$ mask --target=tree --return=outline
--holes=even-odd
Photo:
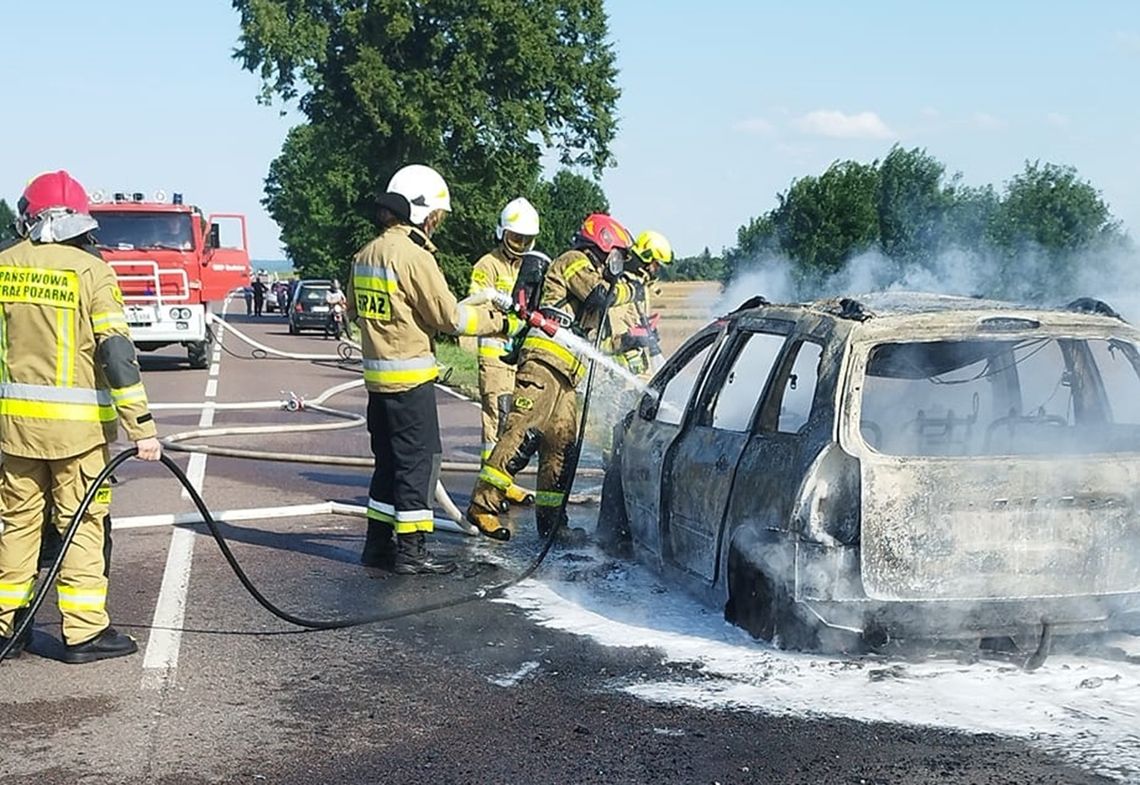
[[[15,232],[13,224],[16,217],[15,213],[4,199],[0,199],[0,243],[15,238]]]
[[[942,185],[945,166],[921,149],[905,150],[896,144],[884,159],[879,169],[877,201],[879,245],[884,254],[903,265],[910,263],[925,264],[941,251],[945,239],[944,226],[949,199]]]
[[[609,211],[608,199],[600,186],[592,180],[563,168],[549,181],[540,183],[533,201],[540,214],[541,232],[535,246],[554,257],[568,247],[586,216],[592,213]]]
[[[675,259],[671,264],[662,266],[660,274],[661,279],[667,281],[675,280],[679,281],[692,280],[723,280],[725,276],[725,259],[720,256],[713,256],[707,246],[701,253],[695,256]]]
[[[998,252],[1001,289],[1005,292],[1033,298],[1070,292],[1076,282],[1079,264],[1089,261],[1087,252],[1123,239],[1120,224],[1112,216],[1106,202],[1091,184],[1080,179],[1074,167],[1027,161],[1023,172],[1015,176],[1007,183],[1005,195],[992,216],[987,229],[987,238]],[[1024,274],[1030,266],[1037,274],[1030,278]],[[1026,265],[1027,258],[1033,261],[1032,265]]]
[[[233,0],[241,18],[242,35],[235,57],[263,79],[262,99],[296,100],[309,122],[291,133],[267,180],[266,206],[282,228],[287,250],[301,269],[347,260],[358,248],[364,227],[372,223],[375,199],[399,165],[423,162],[438,168],[451,185],[454,211],[437,238],[446,273],[454,286],[465,277],[462,269],[484,250],[502,204],[521,193],[537,193],[541,154],[552,148],[564,164],[586,166],[596,174],[613,161],[610,146],[616,132],[616,72],[602,0],[434,0],[430,3],[408,3],[401,0]],[[288,160],[300,152],[301,162]]]
[[[872,246],[879,238],[879,221],[876,198],[879,180],[878,163],[864,164],[852,161],[835,162],[819,177],[808,176],[794,181],[787,192],[777,196],[778,204],[771,217],[781,249],[792,259],[797,276],[803,281],[823,278],[839,271],[849,257]]]

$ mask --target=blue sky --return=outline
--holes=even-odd
[[[619,163],[602,178],[615,215],[635,231],[654,227],[670,236],[681,255],[733,244],[738,226],[769,208],[794,177],[821,172],[833,159],[880,159],[894,142],[925,148],[971,184],[1002,183],[1032,158],[1073,165],[1098,187],[1133,236],[1140,237],[1140,2],[955,2],[789,2],[616,0],[608,4],[623,93],[615,152]],[[230,58],[239,32],[237,15],[224,0],[199,2],[58,0],[49,14],[30,2],[5,9],[0,60],[9,85],[0,130],[0,194],[13,203],[26,177],[46,169],[67,167],[91,189],[180,191],[207,210],[247,212],[255,258],[281,257],[278,230],[260,205],[264,176],[296,114],[255,104],[260,82]]]

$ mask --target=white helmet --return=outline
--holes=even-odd
[[[533,205],[523,196],[509,202],[501,212],[496,230],[496,237],[503,242],[509,252],[519,256],[533,249],[535,239],[540,231],[539,215]]]
[[[524,197],[519,197],[509,202],[501,212],[498,225],[496,229],[496,237],[501,240],[505,231],[510,231],[520,235],[535,237],[540,233],[539,215],[533,205]]]
[[[418,226],[422,226],[430,214],[436,210],[451,211],[449,190],[445,181],[439,173],[430,167],[420,164],[413,164],[402,167],[394,174],[388,184],[386,191],[404,196],[410,204],[410,222]]]

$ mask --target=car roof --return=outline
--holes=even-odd
[[[893,291],[823,299],[799,303],[771,303],[755,297],[729,314],[729,318],[768,317],[790,318],[801,317],[829,317],[840,332],[853,338],[879,339],[936,333],[939,329],[976,331],[983,325],[1003,322],[1016,333],[1016,321],[1035,322],[1040,330],[1077,329],[1127,334],[1135,338],[1138,334],[1109,304],[1090,298],[1080,298],[1062,306],[1033,305],[999,300],[921,292]]]

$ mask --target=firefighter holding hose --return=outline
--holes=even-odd
[[[673,262],[674,255],[668,239],[659,232],[647,229],[638,235],[630,250],[630,261],[626,272],[642,284],[641,295],[635,300],[623,305],[616,306],[609,311],[610,332],[607,347],[614,360],[636,376],[647,378],[662,361],[662,354],[656,329],[650,322],[649,296],[661,268]]]
[[[159,460],[161,453],[114,272],[96,252],[90,234],[96,228],[83,187],[63,170],[32,179],[19,202],[18,239],[0,249],[0,448],[0,512],[5,526],[0,537],[0,649],[9,644],[18,612],[31,602],[46,499],[50,493],[57,527],[66,531],[90,483],[106,466],[109,443],[116,439],[117,422],[121,422],[142,460]],[[62,562],[57,584],[66,663],[83,663],[127,655],[137,651],[135,640],[112,629],[106,608],[107,582],[104,552],[104,521],[110,502],[110,487],[103,487],[86,510]],[[12,652],[20,651],[28,638],[16,641]]]
[[[536,516],[540,536],[548,536],[556,527],[570,479],[564,470],[577,441],[577,385],[585,375],[586,365],[582,358],[544,331],[531,328],[523,341],[515,383],[514,398],[504,431],[480,473],[466,517],[484,535],[496,540],[507,541],[512,533],[497,517],[515,475],[526,466],[537,445],[539,456]],[[545,275],[538,312],[544,321],[588,340],[600,328],[608,307],[633,301],[641,285],[620,275],[632,240],[630,233],[608,214],[588,215],[575,237],[573,248],[554,259]],[[557,530],[565,543],[576,544],[584,540],[584,531],[563,526]]]
[[[538,212],[527,199],[520,197],[509,202],[501,212],[496,231],[499,244],[475,263],[472,271],[469,294],[475,296],[490,288],[507,295],[513,292],[522,256],[533,249],[540,227]],[[478,378],[481,407],[482,445],[481,460],[485,462],[489,457],[505,425],[505,421],[512,404],[516,368],[503,359],[508,352],[511,332],[479,337],[478,342]],[[533,495],[513,483],[505,491],[506,501],[522,505],[533,503]]]
[[[395,172],[380,200],[379,219],[382,233],[357,253],[352,266],[348,289],[348,317],[360,327],[365,386],[368,392],[367,422],[375,464],[369,492],[367,536],[361,559],[363,565],[391,570],[398,574],[445,574],[455,570],[455,562],[440,559],[426,549],[426,535],[435,528],[431,500],[437,481],[442,450],[433,382],[439,375],[432,344],[435,334],[492,335],[506,331],[506,316],[488,305],[484,294],[457,303],[435,259],[431,237],[451,208],[448,186],[440,174],[428,166],[413,163]]]

